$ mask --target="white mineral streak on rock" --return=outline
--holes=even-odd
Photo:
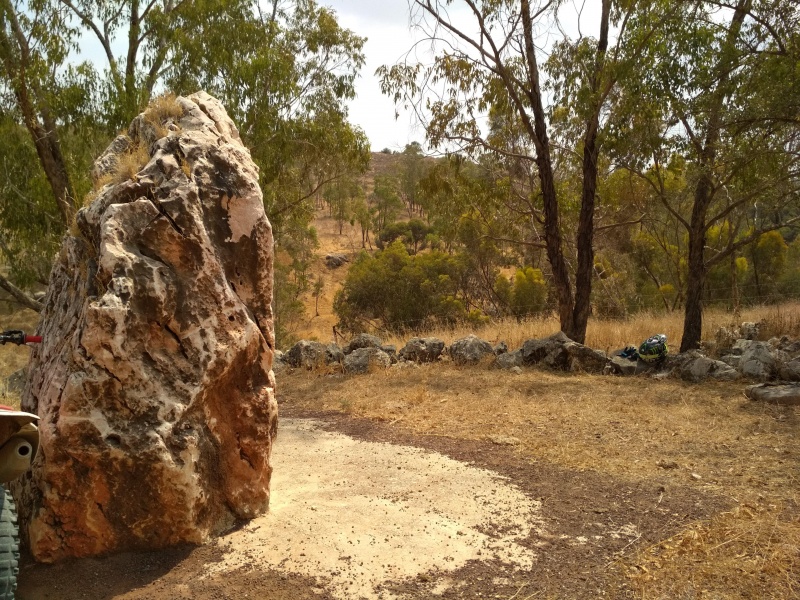
[[[416,448],[355,440],[345,435],[322,431],[318,422],[302,420],[283,420],[274,451],[273,499],[269,513],[252,521],[248,526],[219,540],[226,552],[224,560],[211,566],[209,575],[231,572],[241,567],[258,568],[259,563],[267,568],[319,578],[327,591],[337,598],[395,598],[382,585],[406,580],[434,569],[437,581],[473,560],[498,560],[508,565],[509,570],[530,569],[537,555],[521,543],[542,527],[539,502],[530,498],[498,474],[462,463],[437,453]]]
[[[40,415],[42,447],[31,474],[15,487],[18,503],[33,557],[43,561],[206,540],[240,519],[256,516],[268,508],[271,470],[269,456],[278,421],[272,367],[274,340],[271,307],[272,285],[272,232],[264,213],[257,169],[220,102],[202,92],[176,100],[183,116],[166,118],[147,111],[133,121],[126,138],[118,138],[95,164],[95,179],[114,172],[122,153],[138,147],[149,152],[149,159],[133,178],[105,185],[75,220],[80,233],[66,238],[54,268],[40,327],[43,343],[33,352],[23,407]]]

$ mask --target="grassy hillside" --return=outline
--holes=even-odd
[[[307,315],[293,334],[299,339],[312,339],[327,343],[334,341],[332,329],[338,320],[333,312],[333,297],[346,278],[348,265],[330,270],[325,264],[324,255],[331,253],[344,253],[353,258],[361,251],[359,228],[345,223],[341,235],[335,220],[320,210],[315,221],[320,244],[312,269],[312,280],[321,276],[325,284],[318,305],[319,317],[315,311],[316,300],[310,292],[303,297]],[[587,345],[606,351],[630,345],[637,345],[654,333],[665,333],[673,347],[678,347],[683,327],[683,312],[678,311],[670,313],[640,313],[623,320],[594,318],[590,320],[587,335]],[[745,307],[738,316],[719,308],[708,309],[704,316],[704,339],[712,339],[719,327],[737,325],[744,321],[767,321],[767,335],[789,335],[800,338],[800,301],[773,306]],[[463,327],[417,333],[423,335],[434,335],[448,342],[473,333],[491,342],[504,341],[511,347],[517,348],[527,339],[547,336],[559,330],[558,320],[554,314],[545,317],[525,320],[505,319],[479,327]],[[384,332],[377,332],[386,342],[401,344],[415,333],[400,335]]]

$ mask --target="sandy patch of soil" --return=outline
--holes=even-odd
[[[539,502],[528,497],[505,477],[452,459],[437,452],[353,438],[340,433],[323,431],[318,420],[284,419],[274,453],[275,472],[270,513],[224,538],[224,558],[210,569],[212,575],[240,568],[257,561],[283,572],[324,579],[329,593],[338,598],[396,598],[388,587],[435,571],[440,582],[439,593],[446,591],[446,575],[463,567],[470,561],[481,560],[505,563],[510,571],[529,570],[535,559],[534,551],[519,544],[535,530],[544,532]]]
[[[435,436],[420,436],[372,421],[327,414],[296,414],[287,419],[285,412],[274,456],[273,505],[270,513],[201,548],[184,548],[77,561],[51,566],[24,564],[20,576],[19,600],[69,598],[144,600],[254,598],[269,600],[341,599],[516,598],[536,597],[575,598],[607,596],[625,597],[631,592],[615,567],[616,559],[673,533],[690,522],[719,510],[719,501],[689,489],[665,488],[656,482],[627,483],[589,472],[570,471],[551,465],[529,463],[516,454],[513,447]]]

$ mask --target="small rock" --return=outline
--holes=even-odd
[[[361,333],[354,337],[343,350],[344,354],[348,355],[354,351],[361,348],[380,348],[383,344],[381,340],[376,336],[364,333]]]
[[[691,477],[692,479],[697,481],[702,480],[702,476],[698,474],[693,472],[692,474],[691,472]]]
[[[522,354],[521,350],[517,350],[513,352],[501,354],[497,356],[492,366],[499,369],[513,369],[521,367],[523,363]]]
[[[483,358],[488,355],[494,355],[494,350],[490,344],[474,335],[470,335],[464,338],[454,341],[449,348],[449,353],[454,363],[458,365],[477,364]]]
[[[672,461],[659,460],[656,464],[659,467],[665,469],[675,469],[679,468],[678,462]]]
[[[509,436],[499,435],[495,435],[488,438],[493,444],[499,445],[512,446],[518,446],[521,442],[518,438]]]
[[[370,347],[365,348],[359,348],[350,353],[345,356],[343,364],[345,373],[357,374],[361,374],[369,372],[371,368],[389,368],[392,364],[389,355],[378,348]]]
[[[400,357],[406,360],[421,363],[426,363],[433,362],[439,359],[444,351],[445,344],[443,340],[432,337],[423,338],[415,337],[408,341],[405,345],[399,352]]]
[[[325,260],[326,266],[331,269],[335,269],[340,267],[349,262],[349,258],[345,255],[336,253],[326,255]]]
[[[505,341],[500,341],[494,348],[494,353],[497,355],[508,353],[509,349],[508,346]]]

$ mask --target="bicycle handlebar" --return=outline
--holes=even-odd
[[[5,345],[5,343],[13,343],[17,345],[20,345],[28,343],[39,343],[43,340],[41,336],[29,335],[25,334],[25,332],[20,330],[8,330],[0,333],[0,344]]]

